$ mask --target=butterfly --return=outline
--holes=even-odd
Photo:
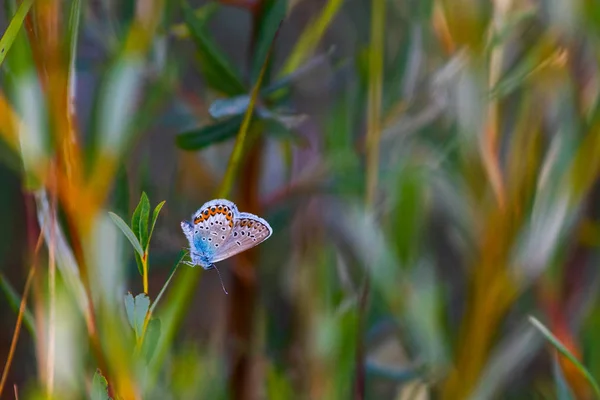
[[[272,229],[268,222],[253,214],[239,211],[233,202],[223,199],[215,199],[206,203],[192,215],[191,221],[181,221],[181,227],[190,245],[190,254],[191,262],[185,262],[192,267],[198,265],[207,270],[216,269],[220,279],[220,274],[214,263],[224,260],[253,247],[267,240],[272,234]],[[221,280],[223,290],[227,293],[225,289]]]

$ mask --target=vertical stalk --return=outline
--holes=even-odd
[[[381,115],[383,72],[384,35],[385,25],[385,0],[372,0],[371,19],[371,40],[369,54],[369,78],[366,146],[367,152],[366,157],[367,161],[367,188],[365,201],[367,208],[372,207],[376,194],[378,182],[379,148],[379,144],[381,128]]]
[[[141,260],[142,261],[143,273],[143,290],[145,294],[148,294],[148,255],[147,250]]]

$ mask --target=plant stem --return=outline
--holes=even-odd
[[[142,257],[143,277],[143,290],[145,294],[148,294],[148,254],[147,250],[146,250],[143,257]]]
[[[12,339],[6,363],[0,381],[0,397],[2,393],[5,385],[12,362],[22,323],[27,301],[28,294],[35,271],[37,263],[37,255],[42,244],[43,230],[40,230],[34,253],[34,259],[33,264],[28,274],[21,300],[15,328]]]

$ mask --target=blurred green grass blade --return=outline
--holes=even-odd
[[[234,148],[232,152],[222,184],[219,191],[219,197],[228,197],[233,183],[234,177],[237,171],[243,151],[246,136],[250,126],[254,109],[267,68],[279,30],[277,29],[265,58],[258,78],[252,90],[250,102],[245,114],[243,121],[238,134]]]
[[[559,365],[557,357],[552,357],[552,369],[556,387],[557,400],[574,400],[571,389],[567,382]]]
[[[280,76],[287,75],[291,73],[295,70],[311,56],[342,5],[344,0],[328,0],[318,17],[311,21],[305,29],[291,52],[280,73]]]
[[[147,363],[149,363],[153,356],[161,333],[161,324],[160,319],[156,318],[152,318],[149,322],[144,337],[144,341],[142,345],[142,353],[144,356]]]
[[[101,374],[100,370],[96,370],[93,378],[92,385],[92,392],[90,396],[91,400],[112,400],[108,394],[108,383],[105,377]]]
[[[0,287],[4,293],[7,299],[10,306],[16,314],[19,311],[21,299],[19,295],[6,278],[3,273],[0,272]],[[35,341],[36,339],[36,333],[34,320],[31,311],[26,307],[23,316],[23,322]]]
[[[257,24],[257,32],[255,40],[255,46],[250,69],[250,78],[251,82],[256,82],[261,72],[262,66],[270,47],[274,37],[279,28],[281,21],[285,18],[288,4],[288,0],[266,0],[262,6],[262,12]]]
[[[600,388],[596,380],[568,349],[539,321],[535,318],[530,316],[529,320],[534,327],[539,330],[542,335],[562,354],[570,360],[574,365],[589,382],[597,398],[600,399]]]
[[[150,242],[155,226],[158,216],[162,208],[166,202],[167,201],[162,201],[162,202],[158,204],[155,208],[153,212],[152,218],[150,231],[148,237],[148,243]]]
[[[20,5],[15,14],[12,18],[9,24],[0,41],[0,66],[1,66],[17,35],[22,26],[23,22],[31,7],[33,3],[33,0],[24,0]]]
[[[205,29],[204,25],[195,15],[191,7],[185,2],[182,3],[182,9],[184,20],[189,29],[197,49],[201,64],[200,66],[208,85],[230,96],[243,93],[246,91],[240,74],[225,54],[219,48],[212,38]]]
[[[140,201],[141,206],[139,222],[139,233],[140,243],[143,249],[147,249],[148,241],[148,231],[150,208],[150,203],[148,197],[144,191]],[[135,229],[135,227],[132,228]]]
[[[68,49],[69,53],[68,56],[70,67],[69,73],[72,80],[75,73],[76,63],[77,47],[79,31],[81,12],[81,0],[72,0],[70,10],[67,28],[67,33]]]
[[[199,23],[205,25],[212,17],[215,13],[220,7],[220,3],[216,1],[212,1],[196,9],[194,13],[195,17],[198,19]],[[185,23],[181,23],[172,26],[170,30],[171,34],[180,39],[188,38],[190,35],[189,29]]]
[[[109,211],[109,215],[113,221],[117,226],[125,235],[128,239],[138,254],[143,257],[144,252],[140,243],[135,235],[123,220],[117,215]]]
[[[199,150],[209,146],[212,144],[222,142],[235,136],[243,120],[243,116],[239,115],[223,121],[221,121],[211,125],[179,134],[176,139],[176,143],[179,148],[186,150]]]

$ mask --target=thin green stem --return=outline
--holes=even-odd
[[[375,198],[378,182],[379,150],[379,145],[381,129],[381,118],[383,71],[384,36],[385,26],[385,0],[372,0],[372,6],[371,29],[371,40],[369,52],[369,88],[368,95],[367,128],[366,146],[367,150],[367,189],[365,202],[368,208],[372,206]]]
[[[33,3],[33,0],[26,0],[21,3],[17,11],[11,20],[4,34],[0,40],[0,65],[2,65],[7,53],[11,47],[22,25],[24,20],[30,9]]]
[[[220,188],[218,197],[228,197],[232,187],[235,175],[238,169],[241,160],[246,137],[250,126],[255,105],[265,73],[267,69],[268,62],[272,53],[273,48],[274,38],[269,49],[261,68],[259,76],[252,90],[251,95],[250,102],[248,106],[233,149],[222,184]],[[277,36],[276,32],[275,37]]]
[[[141,260],[142,261],[143,275],[143,290],[145,294],[148,294],[148,254],[147,249],[144,253],[144,255]]]

